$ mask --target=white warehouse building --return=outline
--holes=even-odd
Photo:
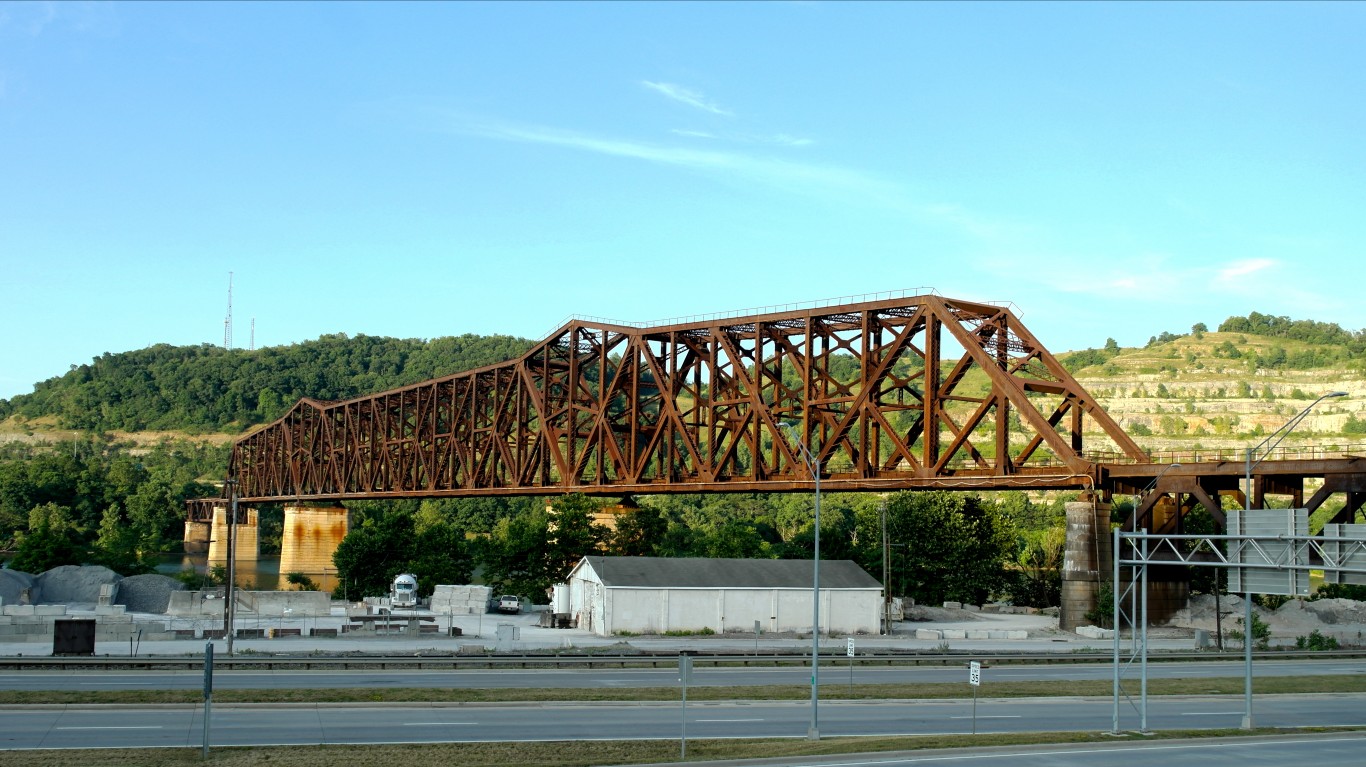
[[[658,634],[671,631],[753,632],[757,621],[764,632],[811,632],[812,617],[812,561],[806,560],[628,557],[587,556],[569,573],[567,603],[553,608],[570,614],[579,627],[607,637],[622,632]],[[851,560],[833,560],[820,563],[820,630],[825,634],[879,633],[883,601],[881,584]]]

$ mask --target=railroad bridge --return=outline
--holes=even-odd
[[[1126,527],[1177,531],[1189,510],[1203,505],[1222,527],[1222,496],[1243,494],[1244,455],[1232,453],[1153,456],[1136,444],[1022,323],[1011,305],[951,299],[931,291],[689,318],[647,325],[574,318],[515,360],[336,403],[303,398],[283,417],[240,438],[233,446],[229,471],[243,502],[334,502],[352,499],[583,494],[622,497],[638,494],[811,491],[817,470],[824,491],[1078,489],[1098,508],[1117,494],[1142,495]],[[1316,508],[1334,493],[1347,494],[1339,520],[1349,522],[1366,497],[1366,456],[1305,452],[1271,454],[1255,466],[1251,491],[1258,506],[1267,494],[1290,494],[1296,504]],[[1308,498],[1305,482],[1323,481]]]

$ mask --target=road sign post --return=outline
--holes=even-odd
[[[207,760],[209,751],[210,735],[211,703],[213,680],[213,642],[206,642],[204,660],[203,691],[204,706],[203,719],[203,734],[202,757]]]
[[[977,661],[971,661],[969,665],[969,683],[972,688],[973,692],[972,725],[972,735],[976,733],[977,696],[977,692],[981,679],[981,664]]]
[[[687,687],[690,680],[692,669],[692,656],[686,653],[681,653],[679,659],[679,679],[681,686],[682,701],[681,709],[682,713],[681,720],[680,755],[680,760],[686,760],[686,715]]]
[[[850,674],[849,678],[850,694],[852,698],[854,687],[854,668],[855,646],[855,640],[852,636],[847,638],[847,649],[846,654],[849,659],[849,668]]]

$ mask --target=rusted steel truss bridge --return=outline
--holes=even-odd
[[[1129,526],[1151,527],[1159,501],[1183,511],[1204,504],[1222,524],[1219,495],[1241,491],[1242,456],[1193,456],[1171,470],[1141,449],[1028,330],[1009,305],[958,300],[924,292],[645,325],[572,319],[516,360],[341,402],[302,399],[282,418],[236,440],[229,469],[243,501],[254,502],[582,493],[611,496],[671,493],[806,491],[815,477],[795,441],[804,444],[819,466],[821,488],[830,491],[1057,489],[1087,489],[1103,497],[1149,488]],[[1347,519],[1366,497],[1366,458],[1315,455],[1264,461],[1257,466],[1253,493],[1289,493],[1302,502],[1306,478],[1326,481],[1309,502],[1320,502],[1333,492],[1348,492]]]

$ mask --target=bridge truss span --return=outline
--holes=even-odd
[[[833,491],[926,488],[1094,487],[1096,467],[1083,448],[1083,431],[1104,436],[1098,451],[1143,463],[1149,459],[1006,307],[925,295],[645,327],[574,319],[516,360],[342,402],[299,401],[284,417],[236,441],[229,470],[247,501],[584,493],[599,494],[787,491],[809,488],[813,477],[782,427],[787,423],[819,460],[822,487]]]

